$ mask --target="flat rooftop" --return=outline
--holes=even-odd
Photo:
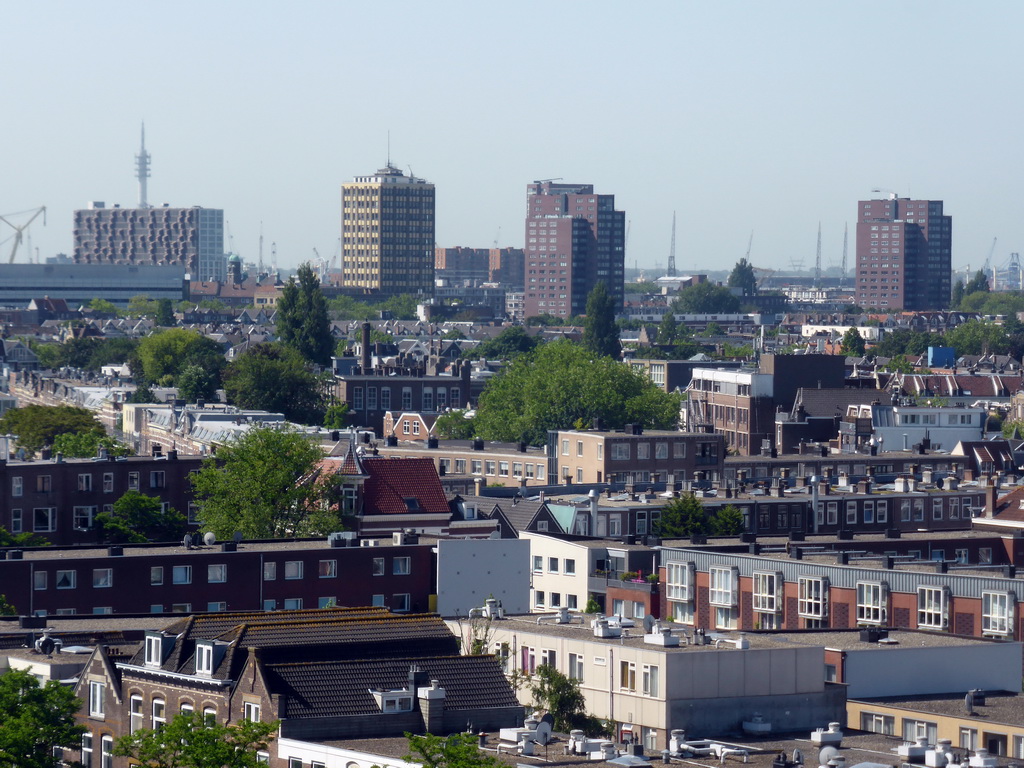
[[[860,699],[856,701],[874,702],[927,714],[969,717],[981,726],[996,724],[1024,727],[1024,697],[1016,692],[985,692],[986,700],[985,705],[974,705],[974,715],[968,715],[964,704],[965,694],[929,695],[910,697],[893,697]]]

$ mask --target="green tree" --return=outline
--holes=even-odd
[[[686,314],[727,314],[739,312],[741,304],[739,298],[732,294],[728,288],[715,285],[709,282],[704,282],[684,288],[679,294],[673,305],[677,313]]]
[[[965,286],[963,280],[957,280],[953,286],[951,298],[951,307],[955,309],[959,308],[965,294]]]
[[[48,445],[52,445],[58,434],[92,432],[102,437],[105,433],[103,427],[97,419],[86,409],[63,405],[59,406],[31,405],[9,410],[0,419],[0,433],[18,435],[18,445],[33,453]]]
[[[115,317],[119,316],[121,312],[116,305],[109,301],[101,298],[94,298],[88,303],[87,308],[101,314],[111,315]]]
[[[1010,343],[1009,338],[1003,328],[991,322],[978,320],[972,320],[957,326],[945,334],[946,345],[954,348],[958,357],[964,355],[997,354],[1004,354],[1008,351]]]
[[[596,355],[603,357],[610,357],[617,360],[621,357],[621,347],[618,328],[615,322],[615,300],[608,292],[605,281],[599,281],[588,296],[582,343]]]
[[[574,729],[584,730],[589,735],[598,735],[604,730],[598,720],[586,714],[586,697],[581,690],[579,680],[571,679],[555,667],[545,664],[537,668],[530,687],[536,707],[546,710],[554,718],[554,729],[560,732],[567,733]]]
[[[9,602],[4,594],[0,594],[0,616],[14,616],[18,615],[17,609]]]
[[[137,385],[135,390],[129,398],[128,402],[135,404],[156,403],[156,396],[150,386],[144,380]]]
[[[155,730],[141,729],[117,739],[113,748],[113,755],[130,758],[142,765],[157,768],[256,768],[262,764],[257,753],[268,751],[268,746],[274,737],[280,722],[254,722],[244,719],[232,725],[208,722],[202,714],[193,712],[179,714],[161,728]]]
[[[324,418],[323,426],[329,429],[341,429],[347,426],[349,418],[349,408],[347,403],[336,403],[327,407]]]
[[[969,295],[978,292],[990,292],[990,287],[988,279],[984,271],[978,270],[966,284],[963,290],[965,295]]]
[[[275,538],[320,535],[343,529],[338,513],[332,504],[337,477],[317,477],[316,472],[324,455],[318,445],[305,435],[297,432],[267,428],[252,428],[234,441],[220,448],[215,457],[205,461],[202,469],[193,476],[194,494],[203,528],[221,538],[228,538],[237,530],[247,538]]]
[[[464,338],[465,334],[458,327],[454,327],[446,331],[441,338],[444,340],[459,340]]]
[[[713,516],[710,524],[712,534],[719,536],[735,536],[744,532],[745,526],[743,515],[741,511],[735,506],[730,504],[719,509]]]
[[[408,740],[410,753],[405,756],[405,760],[417,763],[424,768],[499,768],[502,764],[494,757],[478,748],[476,735],[469,733],[457,733],[444,737],[431,734],[416,735],[408,732],[404,734]]]
[[[439,437],[446,439],[458,439],[465,440],[473,438],[476,432],[475,419],[466,417],[466,412],[461,410],[453,410],[438,416],[434,426],[435,430]]]
[[[882,369],[890,372],[894,372],[906,374],[910,374],[914,373],[914,367],[904,354],[893,356],[888,363],[882,366]]]
[[[74,717],[81,703],[72,689],[52,680],[41,685],[30,672],[23,670],[9,670],[0,676],[0,766],[12,768],[54,768],[59,764],[53,753],[56,748],[75,748],[79,746],[81,735],[87,730],[82,726],[76,725]]]
[[[700,500],[693,495],[687,495],[671,501],[662,508],[661,517],[652,527],[654,534],[666,538],[682,538],[708,534],[711,530],[710,520]]]
[[[112,512],[100,512],[95,519],[94,524],[104,541],[112,543],[138,543],[150,541],[163,542],[180,540],[187,527],[186,517],[174,509],[164,510],[159,498],[146,495],[134,490],[129,490],[113,504]]]
[[[740,288],[743,296],[752,296],[756,295],[758,291],[756,275],[752,266],[745,258],[741,258],[736,264],[731,272],[727,281],[727,286],[731,288]]]
[[[679,335],[679,324],[675,317],[674,311],[670,308],[664,315],[658,329],[657,336],[657,343],[660,345],[670,345],[675,343]]]
[[[278,337],[283,344],[295,350],[306,360],[325,367],[329,365],[334,344],[327,312],[327,304],[320,286],[320,282],[310,265],[304,264],[298,270],[298,280],[290,279],[283,288],[281,296],[277,304],[275,320]]]
[[[296,350],[277,343],[263,343],[251,347],[228,366],[223,372],[223,385],[228,401],[240,407],[283,413],[288,420],[311,425],[322,425],[326,411],[324,395],[325,384],[323,378],[311,372],[306,361]]]
[[[488,382],[480,398],[476,419],[477,433],[485,439],[516,442],[521,440],[534,445],[546,444],[548,429],[569,429],[579,421],[588,425],[597,416],[610,428],[620,428],[628,422],[655,428],[673,428],[677,422],[681,402],[678,395],[663,393],[643,374],[609,357],[594,358],[589,350],[564,339],[542,345],[532,353],[521,356]]]
[[[173,385],[183,370],[190,365],[196,365],[204,369],[212,376],[218,376],[225,364],[223,350],[221,345],[195,331],[178,328],[172,328],[159,331],[141,340],[138,349],[139,360],[142,366],[141,377],[150,382],[165,386]],[[133,370],[133,374],[138,377],[140,372]]]
[[[201,399],[211,399],[215,396],[219,383],[219,378],[202,366],[193,363],[184,367],[176,378],[176,385],[178,389],[178,396],[187,402],[194,403]]]
[[[154,316],[157,314],[159,307],[158,301],[152,299],[146,294],[140,294],[130,298],[128,304],[128,314],[132,316]]]
[[[172,327],[176,325],[177,321],[174,315],[174,309],[173,304],[170,299],[163,298],[158,300],[155,315],[155,322],[157,326]]]
[[[841,350],[843,355],[850,357],[860,357],[864,355],[866,347],[864,339],[856,327],[851,326],[844,334],[842,338],[842,345]]]
[[[521,355],[533,351],[540,342],[538,337],[528,333],[523,326],[510,326],[503,330],[496,336],[462,352],[462,358],[497,360],[513,360]]]
[[[134,453],[130,447],[105,434],[90,430],[82,432],[72,432],[60,434],[54,438],[52,446],[54,453],[59,452],[66,458],[88,458],[97,456],[100,448],[106,448],[108,456],[130,456]]]

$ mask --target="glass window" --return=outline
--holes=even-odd
[[[93,569],[93,588],[105,588],[112,587],[112,569],[108,568],[102,569]]]
[[[395,557],[393,561],[393,575],[409,575],[411,572],[411,557]]]
[[[287,580],[295,580],[303,578],[303,561],[285,561],[284,578]]]
[[[186,566],[172,566],[172,583],[180,585],[183,584],[190,584],[192,580],[192,570],[191,566]]]
[[[277,562],[265,562],[263,566],[263,579],[266,581],[276,580],[277,572]]]
[[[874,624],[882,624],[884,616],[884,608],[882,600],[882,586],[878,583],[859,582],[857,586],[857,619],[859,623]]]
[[[320,578],[335,578],[337,575],[337,560],[321,560],[319,563],[318,573]]]
[[[95,717],[103,717],[105,712],[105,686],[104,682],[92,681],[89,684],[89,715]]]
[[[76,571],[72,570],[58,570],[56,573],[56,580],[55,584],[57,589],[74,589],[76,586]]]
[[[918,590],[918,627],[941,629],[946,626],[945,616],[946,612],[946,597],[945,590],[941,587],[920,586]]]
[[[208,567],[208,583],[222,583],[226,582],[226,564],[210,564]]]
[[[1010,594],[997,592],[982,592],[982,630],[984,634],[988,634],[1005,636],[1010,634],[1012,627]]]

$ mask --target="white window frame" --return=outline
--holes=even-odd
[[[1015,601],[1014,596],[1006,592],[982,591],[982,635],[1010,636],[1013,632]]]
[[[642,686],[642,693],[647,696],[654,697],[658,697],[660,690],[660,668],[656,665],[643,664],[641,678]]]
[[[946,587],[929,585],[922,585],[917,588],[917,617],[918,627],[932,629],[948,629],[948,593]]]
[[[798,605],[798,615],[803,618],[818,620],[827,618],[828,590],[827,580],[823,577],[803,577],[799,578]]]
[[[879,582],[858,582],[856,586],[856,607],[858,624],[880,625],[884,623],[886,618],[884,588],[883,584]]]
[[[98,681],[89,681],[89,695],[88,700],[89,716],[101,718],[105,717],[105,704],[106,686],[104,682]]]

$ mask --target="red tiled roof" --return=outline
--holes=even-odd
[[[997,521],[1024,522],[1024,508],[1022,508],[1022,502],[1024,502],[1024,485],[1011,491],[997,500],[994,517]]]
[[[445,514],[449,512],[449,507],[432,458],[397,458],[367,457],[362,460],[362,468],[368,479],[364,484],[363,514]],[[415,507],[406,502],[415,499]]]

